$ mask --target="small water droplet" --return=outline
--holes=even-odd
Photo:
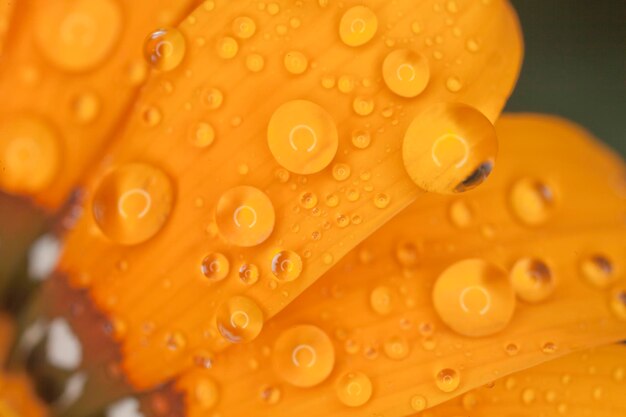
[[[514,290],[519,298],[530,303],[535,303],[543,301],[549,297],[554,292],[555,286],[555,280],[551,270],[545,262],[539,259],[531,258],[521,258],[513,265],[510,275],[510,280]]]
[[[352,143],[355,148],[360,149],[365,149],[369,147],[371,143],[371,136],[369,131],[359,129],[352,132]]]
[[[346,372],[339,377],[335,386],[335,391],[338,398],[344,405],[351,407],[358,407],[368,402],[372,394],[372,383],[370,379],[366,374],[359,372]]]
[[[554,205],[554,194],[551,188],[542,182],[535,179],[527,178],[522,178],[514,183],[509,195],[509,202],[513,212],[517,219],[523,223],[532,226],[541,224],[548,220]]]
[[[299,202],[300,206],[306,209],[313,209],[316,205],[317,207],[318,199],[316,194],[311,192],[304,192],[300,195]]]
[[[398,336],[394,336],[389,339],[384,343],[383,348],[385,353],[388,358],[395,360],[402,360],[409,356],[410,350],[409,344],[405,338]]]
[[[296,75],[302,74],[307,70],[308,66],[308,59],[302,52],[296,51],[290,51],[285,54],[284,61],[284,65],[286,70],[290,73]]]
[[[589,283],[598,288],[605,289],[615,282],[617,278],[617,274],[614,273],[613,263],[605,255],[599,254],[593,254],[582,259],[580,266],[580,270],[584,279]]]
[[[223,102],[224,98],[223,94],[220,89],[214,88],[208,88],[204,93],[204,98],[203,102],[208,108],[214,110],[220,108]]]
[[[213,142],[215,138],[215,132],[213,128],[210,123],[204,122],[199,122],[194,125],[190,126],[188,137],[190,143],[194,146],[200,148],[205,148],[210,146]]]
[[[412,397],[411,396],[410,402],[411,408],[415,411],[422,411],[426,409],[427,405],[427,401],[425,397],[420,395],[416,395]]]
[[[356,114],[360,116],[367,116],[371,114],[374,110],[375,103],[373,99],[369,97],[357,96],[353,101],[353,109]]]
[[[615,287],[610,291],[609,298],[609,302],[610,308],[614,315],[617,319],[622,321],[626,321],[626,285],[622,284]]]
[[[347,45],[353,47],[357,47],[365,44],[372,40],[376,33],[378,28],[378,20],[375,13],[369,8],[364,6],[356,6],[347,10],[343,15],[340,21],[339,30],[339,34],[342,41]]]
[[[232,27],[233,32],[235,36],[241,39],[247,39],[251,37],[255,34],[256,30],[256,25],[253,19],[244,15],[233,20]]]
[[[384,209],[389,205],[390,201],[390,196],[384,193],[379,193],[375,195],[374,200],[374,204],[377,208],[382,209]]]
[[[233,59],[237,54],[239,50],[239,46],[238,41],[231,37],[226,36],[219,39],[217,43],[217,53],[220,58],[228,60],[229,59]]]
[[[437,372],[435,379],[436,384],[438,388],[442,391],[447,393],[455,391],[459,387],[460,383],[460,377],[459,373],[455,369],[449,368],[445,368]]]
[[[428,84],[430,77],[430,71],[428,59],[420,53],[407,49],[400,49],[392,52],[388,54],[384,61],[382,70],[385,83],[390,90],[401,97],[412,98],[417,96],[424,91]]]
[[[154,68],[163,71],[169,71],[179,66],[184,57],[186,48],[186,42],[184,37],[178,29],[174,28],[163,28],[155,31],[146,38],[144,45],[144,55],[148,63]]]
[[[287,251],[280,251],[273,257],[271,266],[272,272],[279,281],[286,282],[292,281],[298,278],[302,272],[303,266],[301,257],[296,252],[285,250]]]
[[[219,281],[227,277],[229,270],[229,262],[225,255],[218,253],[212,253],[204,258],[201,264],[201,271],[205,277],[212,281]]]
[[[461,200],[456,200],[450,205],[449,214],[450,218],[455,226],[459,228],[464,228],[468,227],[471,223],[473,219],[473,214],[469,206],[465,201]]]

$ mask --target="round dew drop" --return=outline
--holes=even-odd
[[[347,10],[343,15],[340,22],[339,31],[340,38],[347,46],[356,47],[363,45],[371,41],[377,32],[378,26],[378,20],[376,14],[369,8],[365,6],[356,6]]]
[[[256,30],[256,23],[250,17],[242,16],[234,19],[232,26],[233,32],[235,36],[241,39],[247,39],[251,37],[255,34]]]
[[[459,387],[460,383],[460,376],[458,372],[454,369],[449,368],[445,368],[437,372],[435,379],[436,384],[438,388],[442,391],[447,393],[455,391]]]
[[[297,75],[303,74],[307,70],[308,66],[308,60],[306,56],[302,52],[296,51],[290,51],[285,54],[284,61],[284,65],[287,71],[292,74]]]
[[[550,267],[543,261],[539,259],[527,258],[522,258],[513,265],[510,275],[510,281],[513,288],[519,298],[524,301],[531,303],[537,303],[545,300],[554,292],[555,286],[555,281]]]
[[[286,282],[292,281],[298,278],[302,272],[303,266],[301,257],[296,252],[285,250],[287,251],[280,251],[273,257],[271,267],[272,272],[279,281]]]
[[[163,71],[169,71],[179,66],[183,59],[185,54],[186,44],[185,38],[179,30],[175,28],[163,28],[155,31],[146,38],[144,45],[144,55],[149,64],[154,68]]]
[[[459,103],[440,103],[429,108],[418,115],[411,123],[406,132],[403,140],[402,151],[404,166],[411,179],[420,187],[426,191],[444,194],[463,192],[474,188],[483,183],[491,172],[494,165],[498,145],[495,129],[489,120],[475,108]]]
[[[234,38],[230,37],[223,37],[218,41],[217,46],[217,52],[219,57],[223,59],[230,59],[234,58],[237,54],[239,50],[239,44]]]
[[[363,405],[368,402],[371,397],[373,389],[371,380],[367,375],[361,372],[346,372],[339,377],[335,386],[335,391],[338,398],[344,405],[351,407],[357,407]]]
[[[222,237],[232,244],[242,247],[252,247],[264,242],[271,234],[274,228],[275,220],[275,214],[273,204],[267,195],[258,189],[250,186],[239,186],[226,191],[219,199],[216,210],[216,223]]]
[[[168,176],[160,170],[150,165],[139,163],[131,163],[118,167],[104,176],[94,194],[92,210],[95,221],[104,235],[116,243],[127,245],[139,244],[151,238],[162,229],[169,216],[172,209],[174,197],[173,186]]]
[[[255,284],[258,280],[260,276],[260,272],[257,266],[254,264],[243,263],[239,269],[239,277],[242,282],[247,285],[251,285]]]
[[[615,287],[609,292],[609,306],[614,315],[617,319],[622,321],[626,321],[626,285],[622,284]]]
[[[122,12],[117,0],[75,0],[70,2],[65,2],[61,8],[56,2],[43,2],[34,9],[34,39],[42,55],[51,63],[61,69],[74,72],[82,72],[93,68],[105,60],[118,42],[122,31]]]
[[[272,360],[275,372],[285,381],[297,387],[309,387],[319,384],[327,378],[334,367],[335,357],[334,347],[330,338],[325,332],[316,326],[308,325],[296,325],[282,332],[275,342]]]
[[[513,316],[515,308],[515,293],[505,271],[482,259],[469,259],[455,263],[442,272],[437,279],[432,294],[434,307],[442,321],[459,334],[471,337],[481,337],[495,334],[503,330],[509,323]]]
[[[388,54],[384,61],[382,70],[385,83],[392,92],[402,97],[409,98],[414,98],[424,91],[428,84],[430,76],[430,71],[428,59],[420,53],[406,49],[400,49],[392,52]]]
[[[228,259],[223,254],[219,253],[212,253],[204,258],[201,265],[201,270],[204,276],[211,281],[220,281],[227,277],[229,272],[229,267],[230,265]]]
[[[226,339],[233,343],[249,342],[256,338],[261,331],[263,324],[263,313],[257,304],[252,300],[246,297],[240,296],[234,296],[229,299],[218,307],[216,320],[219,333]]]
[[[580,271],[583,277],[587,282],[596,287],[604,290],[614,283],[618,276],[615,272],[612,262],[605,255],[595,254],[583,258],[580,264]]]
[[[50,125],[43,120],[32,116],[20,116],[0,121],[0,161],[2,161],[2,171],[0,177],[0,186],[4,192],[16,194],[29,194],[41,191],[53,181],[59,170],[61,157],[60,142],[56,133]]]
[[[336,126],[330,114],[320,106],[312,102],[304,100],[293,100],[282,105],[272,114],[268,127],[268,143],[271,153],[280,165],[291,172],[304,175],[316,173],[327,167],[335,156],[338,148],[338,134]]]
[[[542,182],[538,180],[530,178],[522,178],[514,183],[510,191],[509,198],[509,202],[514,215],[518,220],[527,225],[533,226],[543,224],[548,220],[552,212],[554,204],[554,194],[551,188]]]

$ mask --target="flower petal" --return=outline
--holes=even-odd
[[[430,195],[420,199],[379,230],[269,323],[260,337],[251,344],[234,347],[213,358],[212,368],[200,376],[214,384],[220,397],[211,408],[219,414],[340,416],[381,414],[389,417],[411,415],[423,400],[431,407],[489,382],[577,350],[626,339],[626,306],[624,268],[626,242],[624,164],[577,126],[558,118],[534,115],[504,115],[496,125],[501,141],[500,165],[485,186],[462,197]],[[298,325],[314,325],[331,339],[335,357],[319,354],[324,338],[308,336]],[[517,201],[519,180],[531,179],[541,193]],[[181,382],[188,399],[186,416],[194,416],[206,409]],[[528,224],[516,209],[540,211],[537,207],[547,210],[541,223]],[[289,337],[285,349],[285,332],[297,332],[298,337]],[[331,361],[332,372],[321,372],[327,361]],[[303,386],[302,380],[316,382]]]
[[[335,3],[278,1],[265,3],[206,1],[179,28],[188,45],[182,64],[171,72],[154,76],[139,98],[128,124],[87,186],[88,212],[69,235],[59,269],[74,285],[86,287],[100,309],[113,320],[124,323],[125,333],[120,335],[125,373],[136,388],[152,387],[188,367],[197,349],[220,350],[230,344],[218,334],[217,309],[244,308],[256,317],[250,331],[239,335],[226,325],[220,329],[232,341],[250,340],[260,331],[260,317],[272,317],[325,272],[347,252],[421,193],[404,170],[401,151],[404,132],[417,114],[434,114],[457,121],[472,135],[471,120],[456,115],[468,115],[483,129],[490,130],[516,79],[521,57],[521,39],[515,15],[508,3],[499,1],[460,2],[451,11],[435,1],[364,2],[368,7],[345,10]],[[143,220],[128,221],[128,212]]]

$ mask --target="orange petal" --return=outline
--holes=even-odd
[[[143,82],[147,69],[142,56],[142,43],[149,32],[160,26],[176,23],[189,9],[194,0],[173,0],[120,2],[113,0],[21,0],[5,2],[0,7],[0,21],[5,6],[16,3],[8,41],[3,52],[0,73],[0,96],[5,98],[0,104],[0,164],[3,168],[0,178],[0,190],[8,193],[29,196],[53,212],[63,203],[103,146],[127,111],[139,85]]]
[[[6,39],[7,33],[9,29],[10,23],[11,18],[14,5],[14,2],[10,1],[5,1],[0,3],[0,55],[1,57]]]
[[[260,337],[251,344],[233,347],[213,358],[212,369],[183,376],[175,387],[187,394],[187,416],[200,415],[208,410],[185,383],[190,377],[214,384],[219,397],[210,408],[218,414],[258,416],[314,415],[327,416],[384,415],[388,417],[410,415],[423,400],[431,407],[496,379],[577,350],[626,339],[625,255],[626,241],[624,164],[580,128],[560,119],[535,115],[505,115],[496,123],[501,143],[500,164],[486,185],[462,197],[427,195],[394,218],[266,325]],[[333,341],[334,357],[328,352],[323,336],[313,336],[299,325],[316,326]],[[518,201],[520,183],[525,187],[529,180],[534,189]],[[544,215],[541,222],[527,223],[529,213]],[[296,332],[298,336],[289,336],[285,346],[285,332]],[[331,373],[326,372],[327,361],[334,362]]]
[[[441,417],[470,414],[474,417],[491,416],[499,416],[534,417],[538,416],[553,417],[561,416],[574,417],[590,416],[619,417],[626,415],[626,399],[623,394],[626,380],[626,345],[611,345],[587,351],[571,354],[498,380],[495,384],[473,390],[460,397],[420,414],[423,417]]]
[[[421,193],[403,168],[401,146],[404,133],[417,114],[432,114],[442,118],[441,129],[454,125],[479,141],[486,137],[485,153],[495,151],[489,120],[496,119],[516,79],[521,56],[521,39],[514,12],[505,1],[455,2],[458,8],[448,9],[435,1],[375,1],[365,2],[369,8],[344,9],[337,3],[280,1],[265,3],[206,1],[179,27],[188,45],[183,63],[170,73],[155,76],[141,95],[126,127],[86,188],[88,200],[85,214],[68,237],[66,251],[58,270],[75,285],[86,287],[101,310],[125,330],[117,336],[121,342],[127,376],[136,387],[149,388],[189,366],[198,349],[219,350],[229,344],[219,335],[215,322],[218,311],[244,308],[257,318],[244,335],[224,325],[221,332],[234,340],[250,340],[260,329],[259,317],[269,318],[278,312],[358,243]],[[441,177],[458,186],[471,173],[463,163],[452,177],[441,174],[426,181],[442,188]],[[440,165],[448,167],[461,147],[453,142],[442,144]],[[475,170],[487,156],[466,149]],[[182,41],[175,30],[164,33],[175,49]],[[475,107],[489,118],[468,107],[454,104],[461,101]],[[409,149],[409,160],[419,156]],[[445,137],[461,133],[455,129]]]

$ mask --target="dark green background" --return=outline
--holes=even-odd
[[[507,111],[529,111],[561,115],[582,125],[626,156],[626,0],[511,0],[519,15],[525,40],[525,57],[519,81],[507,107]]]

